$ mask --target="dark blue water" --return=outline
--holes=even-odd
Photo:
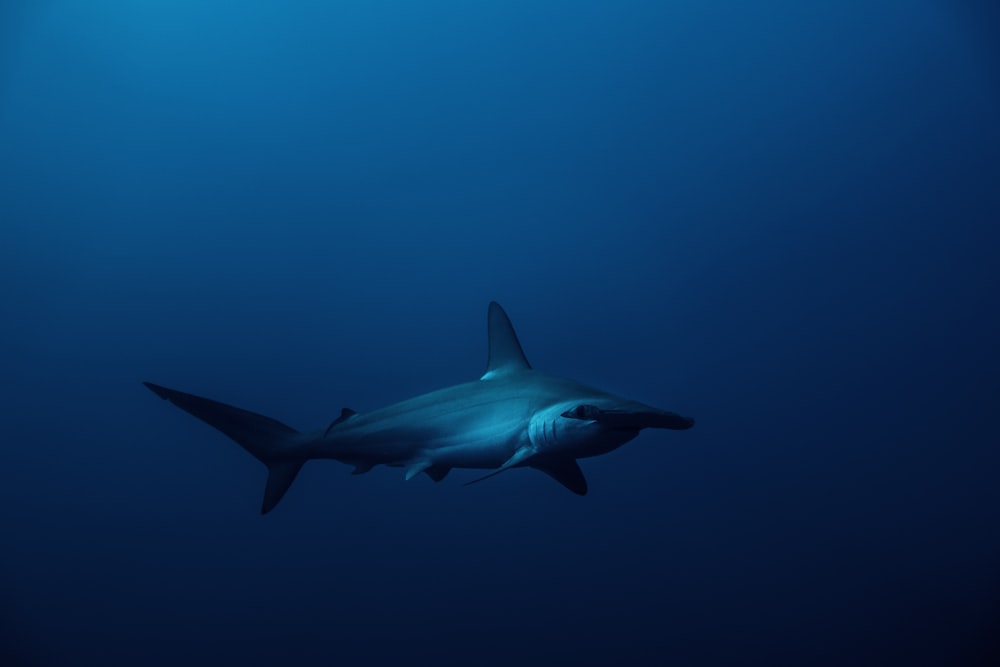
[[[261,2],[6,1],[0,10],[0,458],[0,648],[3,665],[478,665],[991,664],[1000,647],[1000,522],[998,246],[1000,236],[1000,16],[990,3],[919,0],[872,2]],[[592,492],[580,499],[533,470],[516,470],[466,489],[461,470],[439,484],[384,467],[357,478],[337,462],[310,462],[274,513],[258,515],[266,470],[232,442],[147,392],[143,379],[222,400],[306,429],[326,425],[345,405],[362,411],[481,375],[486,362],[486,305],[493,298],[507,307],[532,365],[697,418],[691,432],[648,432],[619,451],[582,462]]]

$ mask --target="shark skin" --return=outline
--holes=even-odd
[[[363,414],[345,408],[328,427],[301,433],[276,420],[229,405],[146,382],[148,389],[227,435],[268,467],[269,474],[261,513],[267,513],[278,504],[306,460],[331,459],[354,466],[354,474],[362,474],[379,465],[405,467],[407,480],[423,472],[438,482],[453,468],[479,469],[491,471],[470,484],[513,468],[530,467],[545,473],[579,496],[587,494],[587,483],[576,460],[606,454],[630,441],[646,428],[686,430],[695,424],[692,419],[562,378],[546,375],[530,368],[507,314],[497,302],[489,303],[489,354],[486,372],[480,380],[444,388]]]

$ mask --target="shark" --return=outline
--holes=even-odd
[[[142,383],[153,393],[225,434],[266,466],[268,472],[261,511],[263,515],[277,507],[307,460],[331,459],[353,466],[353,474],[365,474],[379,465],[404,468],[406,481],[422,473],[438,483],[453,469],[477,469],[489,472],[467,483],[476,483],[512,469],[531,468],[544,473],[578,496],[586,495],[589,487],[577,460],[607,454],[637,437],[645,429],[689,430],[694,420],[564,378],[547,375],[531,368],[507,313],[495,300],[488,307],[488,357],[486,370],[480,379],[440,389],[362,414],[346,407],[328,426],[302,433],[272,418],[220,402],[147,382]]]

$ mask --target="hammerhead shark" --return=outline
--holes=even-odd
[[[268,472],[261,513],[266,514],[279,503],[307,459],[332,459],[354,466],[353,474],[364,474],[379,464],[404,468],[407,481],[422,472],[438,483],[454,468],[489,469],[489,474],[467,483],[477,482],[514,468],[530,467],[543,472],[581,497],[589,487],[576,459],[603,455],[632,440],[645,428],[684,430],[693,426],[693,420],[569,380],[543,374],[530,367],[508,316],[498,303],[490,302],[488,314],[489,351],[486,373],[478,380],[434,391],[364,414],[346,408],[325,428],[300,433],[277,420],[205,398],[146,382],[142,383],[157,395],[224,433],[264,464]]]

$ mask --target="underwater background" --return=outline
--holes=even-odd
[[[995,664],[1000,654],[1000,313],[1000,11],[993,3],[945,0],[709,2],[461,1],[8,0],[0,5],[0,461],[0,662],[4,665],[482,665]],[[647,432],[614,454],[582,461],[591,494],[577,498],[537,471],[516,470],[464,489],[476,472],[456,471],[440,484],[385,467],[359,477],[335,461],[310,462],[275,512],[259,516],[265,469],[231,441],[142,388],[147,380],[261,412],[298,428],[322,428],[346,406],[363,411],[481,375],[486,363],[486,308],[492,298],[505,305],[532,365],[696,418],[691,432]]]

